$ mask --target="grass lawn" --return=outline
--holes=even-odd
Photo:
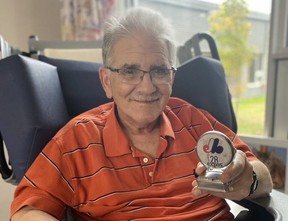
[[[233,99],[233,105],[237,120],[238,126],[238,134],[260,135],[264,135],[265,113],[265,105],[266,99],[265,95],[260,97],[251,98],[245,99],[241,99],[237,101]]]

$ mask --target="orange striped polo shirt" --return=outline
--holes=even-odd
[[[77,221],[113,220],[133,220],[138,221],[159,220],[233,220],[233,216],[230,212],[225,200],[209,195],[193,198],[191,193],[193,180],[195,180],[194,170],[198,162],[195,150],[195,146],[199,136],[205,132],[213,129],[224,132],[233,142],[235,146],[245,152],[250,159],[254,158],[249,149],[234,133],[218,122],[206,112],[202,111],[179,99],[171,98],[161,116],[160,139],[157,155],[155,159],[132,147],[117,121],[114,103],[109,103],[84,113],[73,119],[57,133],[42,151],[28,171],[17,188],[11,208],[11,215],[24,206],[28,205],[43,210],[61,220],[67,207],[71,207]]]

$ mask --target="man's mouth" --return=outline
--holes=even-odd
[[[155,99],[149,99],[141,100],[143,99],[140,100],[134,99],[135,102],[142,103],[151,103],[155,102],[159,100],[159,98]]]
[[[156,102],[161,98],[158,96],[151,96],[145,97],[143,96],[139,97],[141,96],[137,96],[133,97],[129,100],[134,101],[140,103],[151,103]]]

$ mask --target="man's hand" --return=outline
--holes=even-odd
[[[249,197],[254,198],[262,196],[265,196],[271,192],[272,188],[272,180],[269,172],[267,168],[264,164],[257,160],[253,161],[248,161],[246,155],[241,150],[237,150],[235,157],[233,161],[223,172],[221,176],[221,182],[229,184],[229,192],[217,192],[213,191],[201,190],[198,188],[197,181],[193,181],[192,186],[193,186],[192,193],[195,197],[206,193],[222,198],[233,200],[240,200],[249,196],[250,190],[251,185],[253,181],[253,169],[257,175],[259,180],[259,184],[256,192]],[[205,170],[205,166],[199,162],[195,172],[198,174],[202,174]]]

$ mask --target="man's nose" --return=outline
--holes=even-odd
[[[145,72],[142,78],[142,80],[139,84],[138,87],[148,92],[149,92],[153,91],[152,92],[156,90],[155,84],[153,83],[152,78],[150,74],[146,72],[146,74]]]

